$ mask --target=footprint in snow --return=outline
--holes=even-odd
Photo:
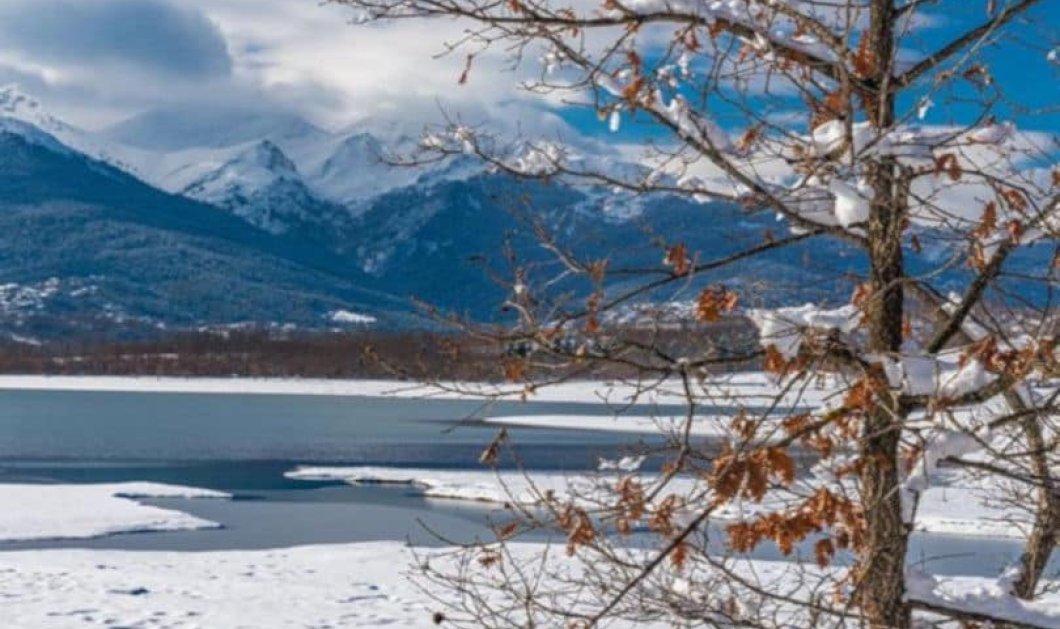
[[[123,594],[133,596],[143,596],[149,594],[150,591],[144,587],[136,587],[131,589],[123,590],[109,590],[110,593],[115,594]]]

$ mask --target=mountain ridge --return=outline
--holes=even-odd
[[[763,242],[779,227],[772,213],[666,195],[640,195],[596,187],[574,187],[562,181],[527,181],[487,170],[472,157],[460,157],[422,169],[395,168],[384,162],[391,146],[361,125],[334,134],[280,115],[273,128],[251,115],[246,129],[233,128],[206,143],[189,132],[166,153],[114,143],[114,129],[94,134],[66,125],[14,90],[0,90],[0,235],[0,287],[0,335],[47,338],[80,334],[131,321],[145,331],[247,322],[315,328],[371,325],[396,328],[425,325],[412,306],[412,297],[484,321],[502,321],[508,316],[501,308],[516,275],[522,274],[544,297],[578,301],[591,291],[540,244],[543,233],[561,248],[624,267],[660,269],[665,248],[681,242],[698,261],[717,259]],[[688,300],[704,284],[724,284],[745,291],[747,305],[846,300],[853,287],[847,276],[864,271],[864,259],[856,250],[830,239],[811,239],[685,282],[676,291],[647,293],[643,299]],[[122,128],[127,141],[136,129],[150,139],[137,144],[162,144],[166,134],[150,132],[147,115]],[[406,150],[414,141],[403,126],[385,127],[382,134]],[[205,133],[234,118],[228,111],[217,120],[187,123]],[[644,166],[611,160],[610,168],[643,170]],[[608,289],[616,292],[629,285],[616,274]],[[1021,265],[1040,265],[1033,252]]]

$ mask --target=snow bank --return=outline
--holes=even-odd
[[[999,582],[980,578],[964,577],[950,577],[940,578],[911,571],[907,576],[907,598],[938,608],[959,609],[972,614],[981,614],[994,618],[1004,619],[1027,626],[1060,629],[1060,597],[1055,594],[1047,594],[1032,602],[1023,601],[1009,594]]]
[[[87,538],[130,532],[163,531],[215,528],[218,524],[177,511],[139,504],[134,499],[153,498],[229,498],[229,494],[196,488],[144,482],[81,485],[0,484],[0,532],[0,541]]]
[[[384,397],[389,396],[417,397],[429,395],[429,390],[421,385],[406,382],[366,380],[291,379],[237,378],[190,378],[170,377],[5,375],[0,377],[0,390],[24,390],[110,392],[230,394],[297,395]]]

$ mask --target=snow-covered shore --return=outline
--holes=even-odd
[[[276,378],[226,378],[210,377],[192,378],[136,376],[60,376],[38,375],[1,375],[0,390],[111,392],[232,394],[343,396],[367,396],[371,397],[424,395],[428,390],[414,383],[396,381],[374,380],[284,379]]]
[[[374,542],[271,550],[193,553],[78,550],[23,551],[0,553],[0,590],[3,594],[3,627],[10,629],[64,629],[81,626],[198,628],[363,627],[432,627],[432,615],[444,606],[420,590],[412,577],[418,560],[444,561],[445,550],[414,551],[397,542]],[[1060,595],[1050,594],[1030,605],[1003,595],[994,580],[969,576],[920,581],[914,596],[920,600],[1003,613],[1006,617],[1036,622],[1045,627],[1060,626]],[[766,582],[782,580],[794,566],[788,562],[746,561],[735,567]],[[514,544],[510,551],[517,562],[535,561],[545,547],[534,544]],[[455,593],[435,590],[432,595],[448,601]],[[555,561],[568,561],[562,553],[552,552]],[[647,626],[615,623],[614,627]]]
[[[17,541],[59,539],[79,539],[134,532],[165,531],[216,528],[219,524],[178,511],[140,504],[136,499],[153,498],[200,498],[221,499],[231,497],[223,492],[173,485],[142,482],[76,485],[72,484],[51,485],[45,484],[0,484],[0,541]]]
[[[166,393],[236,394],[378,397],[479,400],[488,395],[517,400],[522,399],[523,389],[514,385],[475,383],[442,383],[431,385],[395,380],[353,380],[298,378],[196,378],[129,376],[84,376],[0,375],[0,390]],[[626,404],[632,402],[647,404],[681,404],[683,393],[678,382],[639,386],[635,383],[592,380],[558,383],[538,390],[528,399],[532,401],[601,404]],[[777,389],[764,373],[750,372],[723,376],[711,381],[711,393],[721,402],[737,400],[747,404],[770,403]],[[826,388],[809,388],[792,404],[814,404],[833,392]]]

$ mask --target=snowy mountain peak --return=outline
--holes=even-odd
[[[183,193],[188,196],[211,203],[224,206],[234,199],[245,200],[283,181],[300,181],[296,165],[272,141],[262,140],[223,164],[220,168],[208,173],[187,186]]]
[[[38,128],[43,131],[50,132],[62,131],[68,129],[69,127],[48,113],[36,99],[22,91],[17,85],[11,84],[0,87],[0,117],[12,120],[16,120]]]
[[[348,137],[340,143],[338,147],[325,163],[322,169],[322,174],[326,176],[355,164],[359,164],[367,166],[377,164],[382,160],[384,153],[381,143],[374,137],[367,133],[358,133]]]
[[[231,162],[229,162],[229,166],[241,163],[259,167],[278,177],[298,178],[299,174],[296,164],[275,144],[269,140],[263,140]]]
[[[19,135],[31,142],[58,152],[77,152],[135,175],[137,170],[119,157],[120,151],[94,135],[67,123],[50,113],[41,102],[21,89],[17,84],[0,86],[0,130]]]
[[[25,92],[16,84],[0,86],[0,117],[18,120],[33,126],[52,135],[65,144],[73,144],[72,140],[83,136],[83,132],[54,116],[35,98]]]
[[[279,234],[301,229],[334,219],[335,209],[315,197],[302,179],[294,162],[272,141],[262,140],[243,151],[217,169],[204,175],[186,187],[182,194],[227,210],[251,224],[270,233]]]
[[[52,136],[33,125],[19,119],[0,116],[0,135],[9,134],[19,137],[31,144],[44,147],[51,151],[58,153],[69,154],[70,150]]]

